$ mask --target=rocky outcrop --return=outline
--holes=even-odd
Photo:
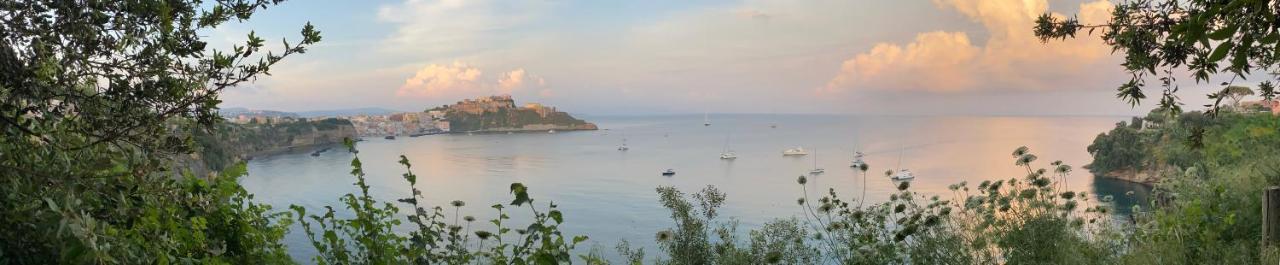
[[[559,111],[554,107],[531,103],[518,107],[510,96],[493,96],[476,99],[460,101],[456,104],[443,106],[434,110],[444,111],[445,119],[449,122],[452,132],[458,133],[473,132],[512,132],[558,130],[597,130],[597,125],[573,117],[567,113]]]
[[[1142,170],[1127,169],[1119,170],[1115,170],[1101,174],[1099,176],[1135,183],[1149,185],[1147,186],[1153,185],[1165,177],[1175,174],[1182,174],[1181,170],[1173,166],[1166,165],[1161,167],[1150,168]]]
[[[196,140],[200,150],[193,155],[193,161],[188,161],[188,168],[203,168],[217,171],[226,166],[258,156],[268,155],[297,149],[342,143],[344,138],[356,138],[356,130],[350,121],[342,119],[325,119],[316,121],[300,120],[287,122],[264,124],[239,124],[223,123],[216,131],[196,134]]]

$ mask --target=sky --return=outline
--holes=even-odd
[[[298,111],[374,107],[413,111],[486,95],[511,94],[518,102],[542,102],[572,113],[611,115],[691,113],[796,113],[946,115],[1131,115],[1149,111],[1156,99],[1135,108],[1115,97],[1115,88],[1128,78],[1115,54],[1095,36],[1043,43],[1032,35],[1033,19],[1046,12],[1077,17],[1084,23],[1106,22],[1112,4],[1106,1],[1034,0],[784,1],[780,0],[636,1],[554,0],[545,1],[437,0],[321,1],[292,1],[258,12],[249,22],[226,24],[206,34],[214,48],[242,43],[250,30],[276,44],[281,37],[296,40],[303,24],[310,22],[320,30],[324,40],[303,54],[288,58],[255,83],[227,90],[222,94],[223,107]],[[1202,104],[1211,84],[1183,83],[1182,97],[1191,106]],[[1146,94],[1159,96],[1154,87]]]

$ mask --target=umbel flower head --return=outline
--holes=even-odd
[[[1016,149],[1015,150],[1012,154],[1013,157],[1020,157],[1028,153],[1029,152],[1029,148],[1025,146],[1021,146]]]
[[[797,182],[797,183],[801,185],[805,185],[807,182],[807,178],[804,176],[802,175],[798,177]]]
[[[472,222],[476,220],[475,217],[471,216],[465,216],[464,215],[463,220],[467,222]]]
[[[1035,155],[1031,154],[1025,154],[1021,156],[1020,156],[1015,164],[1019,166],[1024,166],[1028,165],[1032,162],[1034,162],[1037,158]]]
[[[486,240],[492,236],[493,235],[491,232],[480,230],[482,231],[478,231],[474,232],[476,236],[482,240]]]
[[[460,200],[455,200],[451,202],[451,205],[454,207],[461,207],[465,206],[465,202],[464,202]]]
[[[655,239],[660,242],[664,242],[670,240],[674,237],[674,235],[671,231],[667,230],[662,230],[664,231],[660,231],[655,235]]]

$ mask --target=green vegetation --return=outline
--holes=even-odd
[[[204,179],[180,173],[169,162],[176,156],[188,155],[196,149],[190,131],[210,129],[217,121],[218,95],[223,89],[241,84],[269,71],[270,67],[320,41],[319,33],[308,24],[302,28],[300,41],[284,43],[282,51],[263,51],[264,40],[251,33],[244,43],[228,50],[211,50],[201,36],[222,23],[249,19],[256,11],[280,1],[211,1],[203,4],[192,1],[68,1],[34,0],[0,2],[0,115],[4,140],[0,142],[0,239],[0,264],[35,264],[270,263],[290,261],[280,241],[289,218],[251,200],[234,180],[245,172],[242,167],[230,167],[216,178]]]
[[[355,137],[355,129],[349,120],[332,118],[317,120],[293,120],[271,123],[260,123],[253,121],[246,124],[218,123],[213,130],[197,130],[190,132],[197,147],[197,152],[206,169],[215,171],[242,161],[254,155],[288,150],[297,147],[343,143],[342,139]]]
[[[438,206],[429,208],[419,200],[424,198],[416,187],[417,177],[411,170],[411,163],[402,155],[399,163],[407,168],[403,178],[408,182],[412,196],[397,201],[414,209],[406,218],[415,229],[406,237],[393,231],[394,227],[401,225],[401,219],[396,216],[400,211],[392,203],[375,201],[370,194],[370,188],[366,183],[362,164],[357,156],[351,160],[352,171],[359,193],[343,195],[340,200],[355,217],[343,218],[330,206],[320,214],[308,215],[305,208],[298,206],[291,207],[302,219],[303,228],[320,254],[313,261],[319,264],[470,264],[477,261],[486,264],[550,264],[567,263],[573,260],[570,251],[587,237],[577,236],[567,240],[557,227],[564,222],[564,217],[554,203],[548,203],[545,211],[535,207],[525,185],[512,183],[509,190],[516,198],[506,206],[499,204],[491,206],[497,213],[496,217],[488,222],[496,226],[496,231],[472,230],[474,219],[471,215],[461,219],[466,223],[460,223],[457,209],[466,206],[463,201],[455,201],[450,204],[455,210],[453,219],[446,217],[444,208]],[[508,222],[508,211],[520,210],[523,206],[528,208],[533,216],[531,224],[514,228]],[[347,140],[346,144],[353,154],[357,153],[351,140]],[[474,235],[474,247],[470,242]]]
[[[454,200],[452,219],[445,207],[425,205],[409,160],[401,158],[411,195],[394,203],[373,200],[359,156],[350,161],[357,191],[341,196],[342,211],[330,206],[321,211],[294,206],[286,212],[255,203],[236,180],[245,174],[244,165],[212,160],[223,172],[209,177],[195,176],[172,162],[198,151],[206,157],[222,157],[235,152],[225,146],[202,144],[220,136],[253,145],[292,134],[341,128],[341,121],[220,127],[216,113],[220,91],[254,79],[287,56],[302,53],[322,38],[310,25],[304,26],[298,43],[284,42],[281,52],[262,51],[264,40],[251,33],[243,45],[224,51],[208,51],[200,33],[226,22],[250,19],[255,11],[277,4],[278,0],[162,1],[31,1],[0,2],[0,123],[4,123],[0,159],[0,264],[293,264],[281,241],[289,226],[298,220],[319,254],[311,261],[324,264],[520,264],[605,263],[598,250],[574,257],[571,253],[586,237],[564,235],[559,229],[566,219],[553,202],[537,208],[524,184],[511,184],[512,202],[494,205],[493,231],[472,226],[476,218],[457,216],[464,202]],[[1037,157],[1024,147],[1013,151],[1013,164],[1026,169],[1026,176],[979,183],[975,188],[963,182],[950,186],[951,197],[913,193],[906,182],[885,203],[865,205],[831,191],[812,201],[804,176],[796,180],[807,188],[797,202],[804,216],[773,221],[741,238],[734,221],[720,222],[716,209],[729,198],[711,186],[689,196],[671,187],[657,188],[659,203],[671,212],[672,228],[655,233],[662,255],[651,260],[659,264],[830,263],[853,264],[1274,264],[1280,260],[1277,247],[1261,244],[1260,193],[1266,187],[1280,184],[1280,120],[1271,115],[1228,112],[1181,112],[1172,70],[1185,65],[1200,83],[1219,71],[1218,62],[1227,61],[1225,70],[1242,78],[1254,69],[1275,70],[1280,8],[1275,1],[1214,1],[1160,2],[1140,0],[1118,5],[1111,25],[1083,25],[1045,15],[1035,32],[1044,39],[1072,37],[1078,29],[1103,29],[1103,38],[1127,55],[1125,65],[1135,78],[1120,87],[1119,96],[1136,104],[1143,98],[1144,76],[1163,70],[1161,108],[1145,118],[1122,124],[1089,147],[1096,160],[1089,168],[1094,171],[1141,170],[1169,166],[1177,169],[1157,182],[1154,203],[1125,226],[1108,221],[1107,196],[1094,205],[1089,194],[1063,190],[1072,168],[1057,161],[1037,169]],[[531,115],[501,111],[460,120],[459,130],[526,125]],[[645,263],[645,251],[623,242],[617,248],[630,264]],[[1218,100],[1244,94],[1228,85],[1209,97]],[[528,209],[529,224],[510,224],[510,214]],[[565,115],[552,117],[555,123],[582,122]],[[1258,90],[1266,98],[1274,95],[1268,82]],[[402,216],[397,205],[410,207],[413,211]]]
[[[1170,118],[1154,120],[1162,126],[1139,129],[1121,123],[1110,132],[1099,136],[1089,148],[1095,158],[1089,169],[1096,172],[1159,170],[1153,205],[1160,205],[1141,217],[1129,240],[1134,248],[1133,258],[1125,263],[1183,264],[1214,263],[1242,264],[1257,263],[1264,257],[1275,257],[1275,249],[1261,247],[1261,203],[1259,197],[1265,187],[1280,185],[1280,166],[1273,162],[1280,154],[1280,119],[1270,114],[1223,112],[1215,118],[1208,118],[1199,112],[1164,115],[1157,111],[1150,116]],[[1204,141],[1187,141],[1187,137],[1195,134],[1194,130],[1206,130]],[[1193,146],[1198,142],[1203,142],[1203,146]]]
[[[467,113],[459,111],[448,111],[445,118],[450,121],[451,130],[460,132],[473,131],[479,131],[498,128],[520,128],[526,125],[545,124],[560,126],[578,126],[587,124],[585,120],[577,119],[564,112],[550,112],[544,117],[534,110],[517,108],[500,108],[495,111],[476,114]]]
[[[1230,81],[1222,83],[1222,90],[1208,96],[1216,100],[1207,113],[1216,114],[1223,99],[1242,93],[1239,89],[1231,88],[1233,82],[1246,79],[1255,71],[1275,72],[1280,61],[1280,16],[1280,5],[1272,1],[1211,1],[1197,0],[1187,1],[1131,0],[1116,4],[1109,23],[1096,25],[1086,25],[1073,18],[1062,18],[1046,13],[1037,19],[1034,33],[1044,41],[1056,39],[1075,38],[1080,31],[1099,35],[1103,41],[1125,55],[1123,65],[1132,78],[1117,88],[1117,96],[1135,106],[1146,97],[1144,90],[1148,77],[1156,78],[1163,91],[1160,101],[1160,108],[1182,112],[1176,73],[1190,73],[1196,82],[1210,82],[1211,77],[1219,73],[1231,73]]]

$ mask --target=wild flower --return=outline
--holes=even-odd
[[[672,239],[674,237],[673,232],[672,232],[668,230],[664,230],[657,232],[655,235],[655,239],[660,242],[665,242]]]
[[[494,235],[492,233],[487,231],[481,230],[482,231],[478,231],[474,232],[475,235],[482,240],[486,240],[492,236]]]

